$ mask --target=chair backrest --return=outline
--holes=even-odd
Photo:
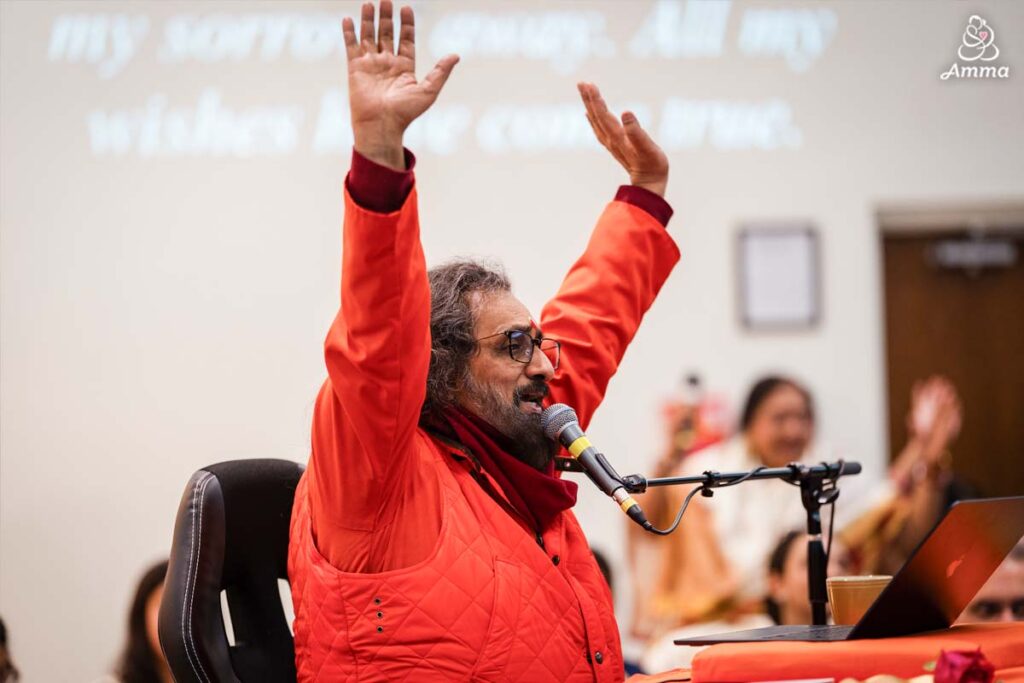
[[[278,579],[287,579],[287,557],[290,519],[295,490],[304,468],[293,461],[267,459],[230,461],[206,467],[193,474],[179,504],[158,626],[160,642],[176,682],[295,681],[294,644],[281,601]],[[221,606],[221,591],[226,592],[235,645],[229,644]]]

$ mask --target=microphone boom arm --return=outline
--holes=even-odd
[[[781,468],[758,468],[745,472],[722,473],[709,470],[700,475],[681,477],[664,477],[649,479],[637,474],[621,477],[620,481],[629,493],[643,493],[650,487],[698,484],[710,489],[734,485],[741,481],[759,479],[781,479],[797,485],[805,479],[831,480],[843,476],[859,474],[862,470],[861,465],[856,462],[839,461],[834,463],[825,463],[809,466],[793,463]]]
[[[779,468],[758,467],[751,471],[725,473],[706,471],[702,475],[682,477],[665,477],[649,479],[637,474],[629,475],[618,479],[628,493],[642,493],[652,486],[697,485],[686,498],[672,526],[665,531],[646,526],[647,531],[666,536],[676,528],[690,500],[699,491],[704,497],[712,497],[715,488],[733,486],[748,480],[761,479],[779,479],[801,488],[801,499],[806,512],[808,539],[808,591],[814,625],[824,625],[826,621],[827,588],[826,584],[828,559],[822,542],[821,507],[835,502],[839,494],[836,484],[841,476],[860,474],[862,470],[860,463],[840,461],[833,463],[823,463],[811,466],[795,463]],[[831,483],[831,488],[826,488],[826,483]]]

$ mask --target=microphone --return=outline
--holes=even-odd
[[[617,502],[622,510],[635,522],[649,531],[653,528],[640,507],[624,487],[618,474],[601,453],[595,449],[580,426],[577,415],[572,408],[564,404],[553,404],[542,412],[542,425],[546,435],[566,448],[596,486]]]

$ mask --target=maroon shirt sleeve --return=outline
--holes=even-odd
[[[360,207],[376,213],[391,213],[400,210],[414,185],[414,175],[415,157],[409,149],[404,149],[406,171],[398,171],[379,164],[366,158],[353,149],[352,163],[346,182],[349,194]]]
[[[416,159],[410,150],[404,149],[406,171],[398,171],[376,163],[353,150],[352,164],[346,181],[349,192],[355,202],[364,208],[377,213],[389,213],[399,210],[410,192],[414,184],[414,170]],[[631,204],[647,212],[666,227],[673,213],[671,206],[661,197],[650,191],[636,186],[624,185],[617,191],[615,199]]]
[[[667,227],[669,220],[673,214],[673,210],[664,198],[650,191],[640,187],[631,185],[622,185],[618,190],[614,199],[628,203],[645,211],[651,215],[663,225]]]

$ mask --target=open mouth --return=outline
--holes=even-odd
[[[543,410],[542,402],[544,398],[544,394],[534,393],[520,395],[518,398],[518,403],[521,410],[527,414],[541,414]]]
[[[529,400],[524,398],[520,400],[520,407],[523,412],[529,414],[541,414],[543,410],[540,397],[534,400]]]

